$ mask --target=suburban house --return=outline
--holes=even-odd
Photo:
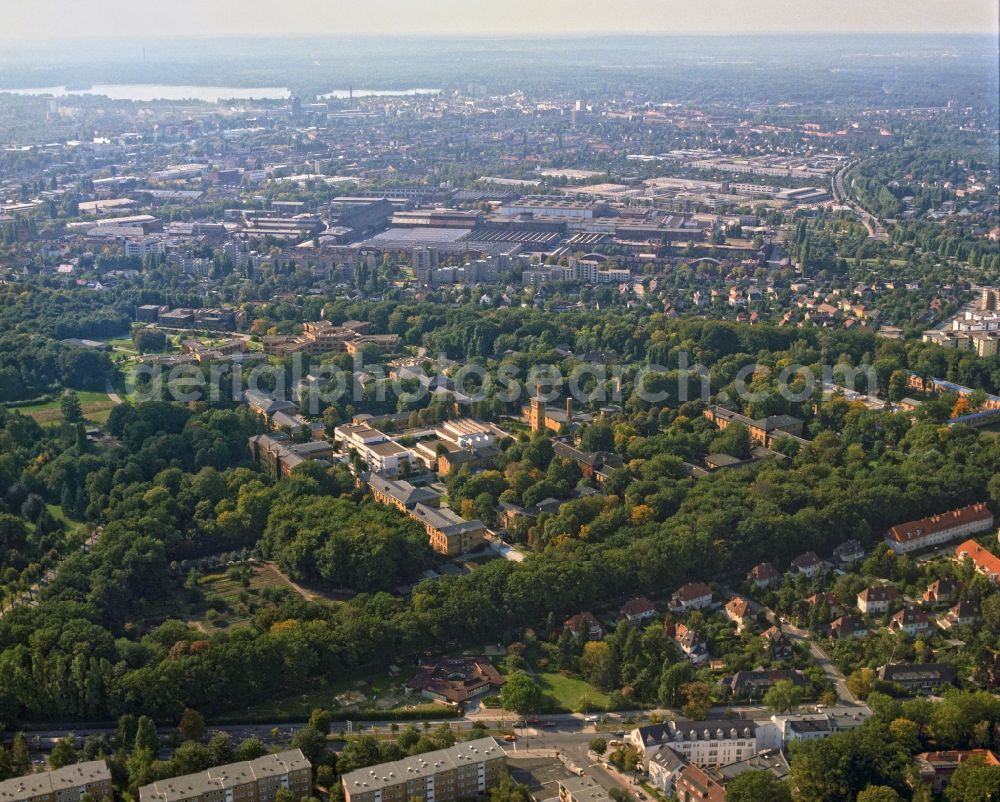
[[[877,675],[880,680],[897,684],[907,691],[913,693],[927,692],[934,690],[942,685],[952,684],[955,680],[956,676],[955,670],[950,666],[936,663],[920,664],[900,664],[885,665],[878,668]]]
[[[961,561],[968,559],[972,561],[977,572],[985,576],[995,584],[1000,584],[1000,559],[973,540],[967,540],[956,548],[956,560]]]
[[[950,628],[954,626],[970,626],[976,624],[980,618],[980,608],[976,603],[969,601],[964,601],[958,603],[951,607],[947,613],[939,619],[939,624],[945,628]]]
[[[894,602],[899,599],[901,593],[892,585],[878,585],[863,589],[857,596],[857,607],[864,615],[880,615],[886,613]]]
[[[747,579],[757,587],[764,588],[776,583],[780,581],[781,575],[775,567],[769,562],[764,562],[756,565],[748,572]]]
[[[794,575],[803,575],[810,578],[821,572],[824,568],[825,564],[818,556],[815,552],[810,551],[799,555],[792,560],[790,566],[790,572]]]
[[[776,626],[772,626],[763,632],[761,636],[765,643],[765,648],[769,657],[773,660],[783,660],[788,659],[793,655],[792,642],[789,636]]]
[[[926,590],[922,595],[923,600],[930,603],[945,602],[950,601],[961,589],[961,584],[953,579],[946,578],[936,580],[930,584]]]
[[[821,605],[825,605],[832,610],[840,608],[839,600],[836,595],[828,591],[822,591],[809,596],[805,601],[811,607],[817,607]]]
[[[907,553],[935,546],[992,529],[994,522],[994,515],[983,501],[968,506],[918,520],[894,525],[885,536],[886,544],[899,554]]]
[[[412,679],[406,683],[405,690],[410,693],[417,693],[429,698],[451,704],[461,704],[470,699],[500,688],[506,683],[504,679],[487,657],[459,657],[457,658],[444,658],[430,663],[422,664]]]
[[[738,596],[733,598],[725,605],[724,610],[725,614],[729,619],[737,624],[737,631],[741,631],[752,621],[753,616],[750,603],[747,599]]]
[[[833,551],[833,557],[836,563],[842,565],[850,565],[858,562],[866,557],[866,552],[862,544],[858,540],[852,539],[838,545]]]
[[[823,714],[807,715],[787,714],[785,715],[773,715],[771,719],[779,742],[775,744],[775,748],[780,748],[793,741],[812,740],[827,737],[837,731],[836,725],[829,715]]]
[[[682,623],[677,623],[668,628],[667,635],[673,637],[674,642],[688,661],[695,665],[700,665],[708,661],[709,657],[707,642],[701,634]]]
[[[604,636],[604,630],[600,623],[594,615],[588,611],[584,611],[570,617],[565,621],[563,626],[572,634],[574,638],[579,639],[585,635],[588,640],[601,640]]]
[[[846,615],[838,618],[831,622],[829,629],[830,637],[836,639],[867,636],[869,632],[868,628],[865,624],[859,617],[852,615]]]
[[[682,585],[671,597],[670,606],[671,610],[679,610],[683,611],[697,609],[704,609],[712,605],[712,591],[707,584],[700,582],[695,582]]]
[[[926,614],[921,610],[917,608],[904,608],[891,617],[890,621],[889,628],[895,632],[904,632],[909,636],[914,637],[927,632],[930,628],[930,623]]]
[[[620,611],[620,617],[629,622],[639,622],[651,619],[656,616],[656,608],[646,597],[638,597],[625,602]]]

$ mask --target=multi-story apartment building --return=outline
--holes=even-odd
[[[625,738],[643,755],[659,746],[666,745],[692,763],[706,766],[723,765],[747,759],[759,752],[757,726],[754,721],[737,719],[670,722],[633,729]]]
[[[298,798],[310,795],[312,785],[311,764],[297,748],[252,760],[214,767],[200,773],[166,779],[139,788],[140,802],[273,802],[279,789],[289,790]]]
[[[348,772],[341,777],[345,802],[409,802],[415,798],[427,802],[454,802],[459,799],[479,797],[500,783],[505,771],[507,757],[501,745],[492,736],[458,744],[452,747]]]
[[[5,802],[79,802],[85,793],[97,800],[112,799],[112,787],[110,770],[104,760],[97,760],[69,765],[57,770],[28,775],[0,782],[0,801]]]
[[[898,554],[907,553],[935,546],[961,538],[966,538],[992,528],[994,521],[994,515],[983,501],[965,507],[939,514],[930,517],[893,526],[885,536],[886,544]]]

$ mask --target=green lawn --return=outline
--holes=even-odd
[[[97,423],[104,423],[114,405],[106,393],[97,391],[75,391],[81,405],[85,419]],[[28,406],[18,407],[18,411],[33,418],[40,423],[56,423],[62,420],[60,398],[57,397],[49,401]]]
[[[541,673],[537,675],[538,682],[544,692],[554,698],[560,707],[572,712],[584,712],[607,709],[608,699],[606,694],[579,677],[569,676],[559,673]]]
[[[53,518],[63,523],[67,532],[73,534],[80,530],[87,528],[87,524],[83,522],[71,520],[64,514],[61,506],[47,503],[46,507]]]

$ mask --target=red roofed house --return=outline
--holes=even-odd
[[[604,631],[598,620],[589,611],[585,611],[568,618],[564,623],[564,627],[571,632],[574,638],[578,639],[585,635],[590,640],[601,640],[604,636]]]
[[[969,536],[992,528],[994,521],[994,515],[983,501],[965,507],[919,520],[896,525],[891,528],[885,537],[887,545],[897,553],[901,554],[927,548],[960,538]]]
[[[672,609],[687,610],[708,608],[712,603],[712,592],[707,584],[699,582],[685,584],[672,595],[670,605]]]
[[[840,617],[831,623],[829,629],[831,638],[837,639],[841,639],[853,637],[864,637],[868,635],[868,630],[863,621],[856,616],[849,615]]]
[[[995,584],[1000,584],[1000,559],[973,540],[968,540],[959,545],[956,550],[956,559],[960,561],[970,559],[974,564],[977,572],[987,577]]]
[[[766,587],[780,580],[780,574],[776,568],[769,562],[764,562],[754,566],[747,575],[747,579],[752,582],[758,587]]]
[[[750,603],[742,597],[735,596],[725,605],[724,612],[729,619],[737,624],[737,630],[742,631],[752,616]]]
[[[961,588],[961,584],[950,578],[944,578],[936,580],[928,586],[927,590],[923,594],[923,600],[930,603],[939,602],[943,602],[951,600]]]
[[[655,617],[656,613],[655,607],[646,597],[639,597],[627,601],[621,608],[621,617],[630,622],[634,622],[646,620]]]
[[[899,598],[900,593],[893,585],[877,585],[862,590],[857,597],[857,608],[866,615],[877,615],[887,612],[892,602]]]

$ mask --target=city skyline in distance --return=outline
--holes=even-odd
[[[403,0],[372,0],[366,3],[289,0],[278,5],[271,0],[177,0],[168,5],[105,0],[83,5],[69,0],[42,0],[29,4],[17,4],[6,10],[2,40],[45,40],[89,37],[262,36],[353,34],[476,36],[542,35],[610,33],[700,34],[827,33],[995,33],[999,27],[995,0],[914,0],[905,5],[887,0],[817,0],[807,5],[795,0],[760,0],[752,5],[741,0],[714,0],[697,6],[675,0],[576,0],[512,0],[471,4],[454,0],[427,0],[418,4]]]

